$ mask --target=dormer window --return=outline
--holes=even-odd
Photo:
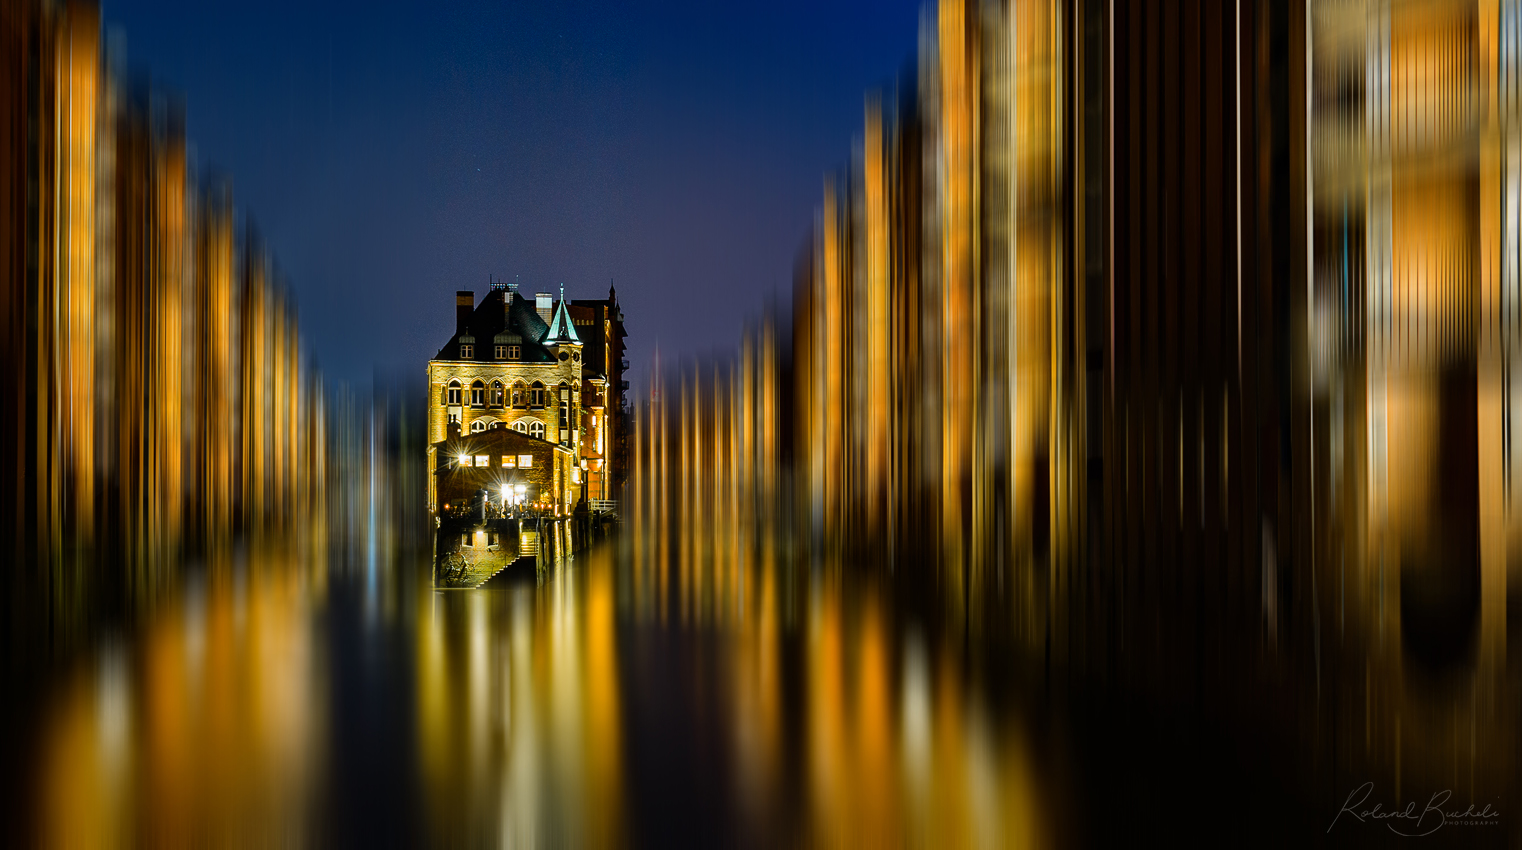
[[[517,360],[521,358],[521,346],[517,345],[509,345],[507,348],[506,358],[510,360]]]
[[[494,348],[494,355],[495,359],[502,360],[507,358],[507,345],[496,345]]]
[[[473,358],[473,345],[462,343],[460,346],[460,355],[461,359],[469,359]]]

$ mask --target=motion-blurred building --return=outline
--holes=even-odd
[[[428,364],[429,398],[428,434],[429,468],[439,474],[449,467],[438,446],[448,440],[451,424],[467,436],[506,429],[571,450],[574,460],[567,485],[556,489],[555,511],[571,512],[580,499],[611,501],[624,474],[620,452],[624,439],[624,331],[621,311],[611,288],[608,299],[577,304],[547,293],[537,293],[531,302],[519,294],[515,284],[496,284],[477,306],[472,290],[456,293],[456,332]],[[437,474],[429,479],[428,504],[436,512],[442,504]]]
[[[1265,646],[1298,659],[1314,688],[1344,672],[1346,705],[1403,704],[1405,682],[1462,669],[1477,683],[1468,702],[1423,706],[1447,723],[1496,714],[1495,681],[1519,595],[1522,465],[1512,439],[1520,415],[1522,136],[1518,121],[1522,5],[1514,0],[1185,0],[1162,2],[944,0],[924,21],[918,62],[889,96],[871,99],[848,169],[827,181],[815,231],[798,265],[790,342],[765,365],[783,379],[770,391],[688,375],[644,412],[636,465],[656,528],[667,510],[703,516],[714,494],[734,490],[759,455],[745,434],[776,432],[780,508],[812,551],[881,553],[880,563],[933,568],[955,617],[1012,624],[1050,659],[1163,684],[1175,667],[1130,668],[1126,648],[1139,642],[1188,654],[1202,682]],[[1435,766],[1460,757],[1407,735],[1407,759]],[[1401,737],[1398,718],[1387,714],[1356,727],[1368,741]],[[1461,756],[1479,772],[1508,766],[1468,750]]]
[[[186,154],[183,108],[176,100],[116,72],[116,59],[102,46],[100,13],[93,3],[20,1],[0,7],[0,244],[0,341],[4,399],[0,439],[11,459],[0,507],[3,538],[22,562],[56,566],[59,555],[102,553],[135,565],[183,544],[292,522],[322,500],[323,476],[304,473],[324,456],[319,392],[301,367],[296,319],[252,228],[237,227],[230,190],[218,181],[201,182]]]

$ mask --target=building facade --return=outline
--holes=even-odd
[[[118,73],[120,63],[102,36],[100,8],[87,0],[0,3],[0,259],[0,393],[0,441],[10,455],[10,477],[0,491],[0,537],[16,561],[44,565],[70,549],[117,559],[151,559],[186,543],[212,543],[238,532],[302,523],[326,497],[325,476],[309,474],[323,460],[326,439],[320,381],[303,363],[296,315],[250,218],[240,224],[230,187],[198,170],[185,135],[184,106],[177,97]]]
[[[581,499],[613,499],[613,481],[621,481],[622,461],[616,461],[614,449],[623,444],[615,435],[622,434],[622,317],[612,290],[607,301],[575,303],[542,292],[525,299],[512,284],[495,284],[478,305],[471,290],[456,292],[456,331],[429,364],[428,467],[437,473],[448,465],[440,454],[454,424],[464,439],[506,429],[569,452],[568,479],[555,487],[554,506],[557,513],[570,513]],[[443,505],[437,474],[429,476],[428,510],[437,514]]]
[[[585,425],[585,439],[582,446],[582,458],[585,462],[586,498],[593,500],[614,500],[624,485],[628,467],[628,410],[625,401],[628,385],[624,375],[627,368],[623,314],[616,298],[616,289],[610,285],[608,299],[573,300],[568,311],[583,343],[583,405]]]
[[[463,432],[457,423],[449,423],[446,439],[429,446],[434,465],[431,469],[441,512],[450,513],[474,504],[485,490],[487,504],[498,507],[511,506],[563,513],[573,510],[581,479],[576,453],[570,446],[541,439],[511,428],[496,428],[473,433]]]

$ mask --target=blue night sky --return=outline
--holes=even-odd
[[[653,9],[579,2],[367,4],[341,9],[285,0],[132,3],[103,4],[107,31],[123,35],[127,69],[147,73],[157,88],[183,96],[196,165],[231,178],[238,206],[257,223],[296,297],[307,348],[328,378],[363,387],[375,372],[421,382],[425,362],[452,333],[455,289],[487,290],[489,276],[520,279],[523,291],[556,290],[562,281],[570,297],[603,297],[614,279],[628,322],[636,389],[658,344],[662,358],[729,351],[769,294],[789,298],[794,264],[812,225],[826,173],[848,163],[868,90],[891,88],[916,51],[920,0],[836,3],[782,2],[669,3]]]

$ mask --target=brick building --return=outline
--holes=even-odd
[[[449,423],[446,439],[430,445],[432,487],[437,496],[438,506],[456,508],[469,504],[483,490],[487,490],[491,503],[536,506],[565,514],[573,509],[580,490],[581,472],[574,450],[568,446],[529,435],[510,428],[498,428],[464,434],[457,423]]]
[[[583,344],[583,390],[582,399],[587,436],[581,447],[581,457],[584,464],[587,499],[611,501],[622,488],[627,474],[629,414],[625,401],[628,384],[623,375],[627,368],[623,314],[616,298],[616,290],[611,284],[607,299],[576,299],[571,301],[569,310],[572,321]]]
[[[582,499],[611,499],[626,467],[622,455],[627,420],[623,413],[623,318],[612,289],[607,300],[575,302],[538,292],[531,301],[517,292],[516,285],[495,284],[478,305],[471,290],[456,292],[456,331],[428,364],[429,396],[428,434],[429,470],[443,470],[448,460],[440,455],[451,438],[451,424],[467,439],[507,430],[565,450],[570,455],[566,478],[555,487],[555,503],[563,513]],[[440,475],[429,476],[429,511],[437,512],[445,500],[440,492]]]

